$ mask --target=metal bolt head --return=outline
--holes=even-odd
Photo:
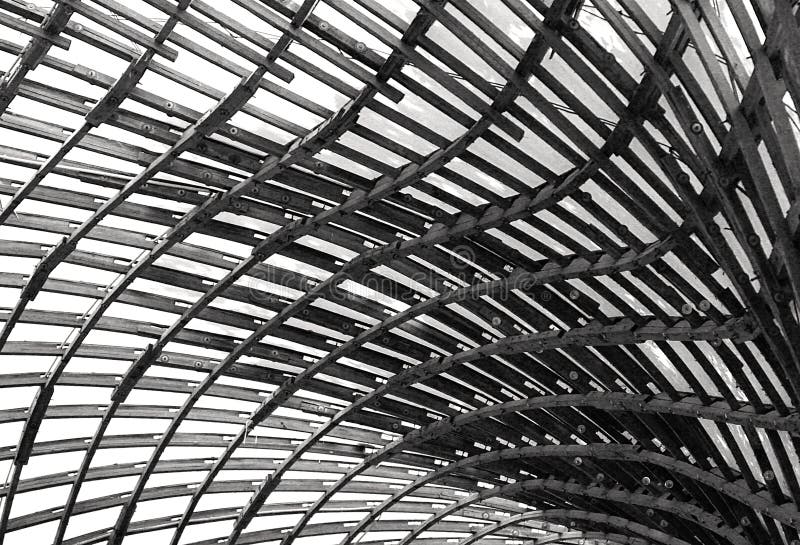
[[[572,300],[576,300],[580,297],[580,293],[578,290],[574,289],[572,289],[569,293],[569,298]]]

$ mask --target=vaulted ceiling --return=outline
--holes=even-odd
[[[796,303],[800,300],[800,148],[800,29],[797,3],[784,0],[21,0],[0,0],[0,474],[0,544],[369,544],[800,545],[800,327]]]

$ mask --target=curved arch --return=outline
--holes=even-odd
[[[602,460],[616,460],[649,464],[667,469],[670,473],[694,480],[720,491],[763,515],[770,516],[788,525],[800,528],[800,511],[777,505],[768,501],[763,497],[722,477],[701,469],[688,463],[658,453],[627,445],[608,445],[603,443],[584,445],[537,445],[494,451],[461,459],[419,477],[384,500],[348,532],[347,536],[341,541],[341,545],[348,545],[359,534],[366,531],[370,524],[383,513],[418,488],[454,472],[488,463],[501,462],[505,460],[520,460],[533,457],[560,457],[578,459],[586,458]]]
[[[648,411],[681,414],[686,412],[679,407],[684,401],[674,402],[645,395],[640,396],[607,392],[595,392],[587,394],[572,394],[517,400],[501,404],[487,406],[477,410],[433,423],[426,427],[411,431],[403,437],[370,454],[359,464],[350,470],[323,494],[309,509],[286,537],[283,545],[287,545],[294,539],[322,505],[364,470],[389,458],[393,453],[423,441],[430,441],[439,437],[473,421],[497,416],[518,410],[582,406],[591,406],[606,410],[621,409],[644,412]],[[688,414],[692,416],[709,416],[711,420],[726,421],[736,421],[740,418],[746,418],[745,422],[749,425],[760,425],[741,412],[739,417],[733,413],[739,412],[723,409],[719,412],[695,405]],[[773,426],[779,419],[774,416],[763,420],[764,425]],[[783,425],[794,426],[794,421],[786,420]],[[351,404],[350,408],[339,413],[348,413],[356,404]]]
[[[105,95],[87,115],[81,127],[72,133],[65,143],[56,151],[16,193],[9,204],[0,211],[0,226],[4,223],[23,199],[31,193],[47,174],[51,172],[72,148],[93,128],[107,120],[114,112],[116,107],[142,77],[156,53],[164,55],[168,49],[163,44],[169,38],[178,20],[174,17],[170,17],[164,23],[156,35],[151,46],[134,61],[127,68]],[[0,544],[2,544],[10,515],[14,494],[22,472],[22,467],[27,464],[34,441],[56,382],[67,363],[62,361],[50,375],[47,381],[39,390],[32,406],[16,452],[10,486],[5,498],[0,523]],[[35,298],[50,272],[71,250],[76,248],[78,239],[100,221],[103,215],[99,212],[60,244],[52,248],[38,265],[24,286],[17,303],[0,331],[0,347],[5,345],[14,326],[29,302]],[[58,35],[65,27],[74,7],[56,2],[45,24],[49,31]],[[31,62],[34,66],[40,62],[49,49],[49,45],[42,47],[29,47],[20,55],[20,59],[32,55],[38,57]],[[23,69],[16,73],[14,79],[4,80],[18,86],[31,63],[19,62]],[[192,0],[180,0],[178,10],[185,10]],[[81,332],[84,336],[91,330],[90,326]],[[68,349],[63,359],[69,360],[70,353]],[[107,203],[107,209],[111,210],[114,206]],[[1,104],[4,109],[8,102]],[[122,195],[117,202],[125,199]]]
[[[665,511],[694,523],[707,530],[718,535],[733,544],[748,544],[749,540],[724,523],[721,519],[704,511],[700,508],[685,503],[632,492],[583,485],[550,479],[533,479],[518,482],[473,494],[448,506],[416,527],[400,541],[400,545],[407,545],[423,532],[447,516],[468,505],[486,498],[515,492],[543,490],[563,491],[571,494],[584,495],[611,501],[618,501]]]
[[[626,537],[633,539],[630,543],[661,543],[665,545],[686,545],[686,542],[637,522],[619,517],[600,513],[569,509],[546,509],[541,511],[522,513],[487,526],[470,536],[459,541],[459,545],[471,545],[483,538],[492,534],[505,527],[526,521],[553,518],[562,518],[572,520],[583,520],[602,523],[620,529],[627,530],[640,536],[646,536],[647,540],[622,534]],[[558,542],[566,538],[562,535],[547,537],[536,540],[537,545]],[[581,532],[576,538],[588,537],[588,533]],[[598,534],[599,538],[605,534]]]

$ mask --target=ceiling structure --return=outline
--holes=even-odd
[[[799,545],[800,522],[800,332],[796,303],[800,301],[798,103],[800,96],[800,36],[797,4],[786,0],[93,0],[0,0],[0,322],[0,543],[106,544],[464,544]]]

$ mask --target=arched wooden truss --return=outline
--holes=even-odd
[[[800,104],[800,12],[790,0],[53,0],[49,3],[0,0],[0,202],[0,321],[0,461],[8,475],[1,489],[0,544],[268,543],[734,545],[800,545],[800,329],[796,304],[800,299],[800,159],[796,105]]]

